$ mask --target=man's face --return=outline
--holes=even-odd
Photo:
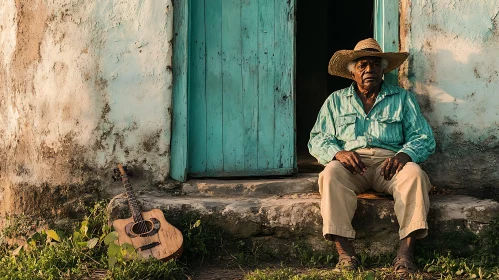
[[[381,58],[377,57],[362,57],[357,60],[354,67],[353,76],[359,88],[360,89],[371,90],[379,86],[382,80],[383,71],[381,63]]]

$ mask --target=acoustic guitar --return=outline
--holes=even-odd
[[[166,261],[170,259],[179,257],[183,250],[183,236],[179,230],[167,222],[161,209],[156,209],[146,212],[142,212],[133,191],[124,167],[119,163],[115,172],[120,177],[125,189],[132,217],[125,219],[118,219],[113,222],[113,226],[118,235],[116,242],[120,246],[126,243],[131,244],[136,250],[139,258],[148,258],[153,257],[159,260]]]

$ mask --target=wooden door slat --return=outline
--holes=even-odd
[[[207,117],[207,172],[218,171],[223,170],[223,109],[222,66],[222,0],[208,0],[210,5],[205,5],[206,33],[206,95]]]
[[[274,168],[274,132],[275,128],[274,95],[274,20],[274,1],[263,0],[259,0],[258,27],[258,43],[259,49],[258,57],[259,61],[258,65],[259,79],[259,99],[258,112],[259,116],[258,125],[258,169],[269,169]]]
[[[192,172],[202,172],[206,171],[206,154],[207,150],[206,143],[206,107],[205,84],[206,55],[205,54],[205,21],[204,12],[205,0],[191,0],[191,25],[190,60],[190,68],[189,109],[189,170]]]
[[[240,0],[224,0],[222,8],[222,74],[223,96],[223,141],[224,171],[234,171],[244,169],[244,140],[243,117],[242,110],[243,106],[242,99],[242,78],[241,55],[242,48],[241,35],[241,4]]]
[[[258,1],[250,0],[242,0],[241,5],[241,34],[243,43],[242,46],[242,63],[243,103],[244,131],[244,170],[258,170],[258,99],[259,95],[258,74]]]
[[[275,123],[274,150],[275,168],[290,168],[294,166],[294,157],[295,149],[294,145],[295,133],[294,108],[294,30],[294,1],[288,1],[274,0],[275,6],[275,90],[274,98],[275,110]]]

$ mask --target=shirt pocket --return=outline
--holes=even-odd
[[[346,141],[355,140],[356,137],[355,132],[356,115],[343,115],[345,116],[340,116],[335,119],[336,135],[336,137],[340,140]]]
[[[398,116],[382,116],[375,118],[375,121],[371,123],[371,130],[373,135],[378,138],[381,142],[389,144],[399,144],[403,143],[403,132],[402,119]]]

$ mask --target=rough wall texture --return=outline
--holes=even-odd
[[[499,44],[499,2],[495,0],[480,1],[462,0],[400,0],[401,48],[411,54],[407,63],[401,68],[400,79],[402,85],[416,93],[423,111],[434,130],[438,143],[437,153],[427,162],[426,167],[434,184],[473,194],[499,198]]]
[[[117,161],[133,165],[142,185],[162,185],[168,177],[171,107],[172,5],[170,0],[160,1],[130,0],[124,1],[94,0],[0,0],[0,214],[24,212],[28,213],[46,210],[51,213],[65,204],[71,209],[86,196],[95,196],[122,186],[109,180],[114,165]]]

